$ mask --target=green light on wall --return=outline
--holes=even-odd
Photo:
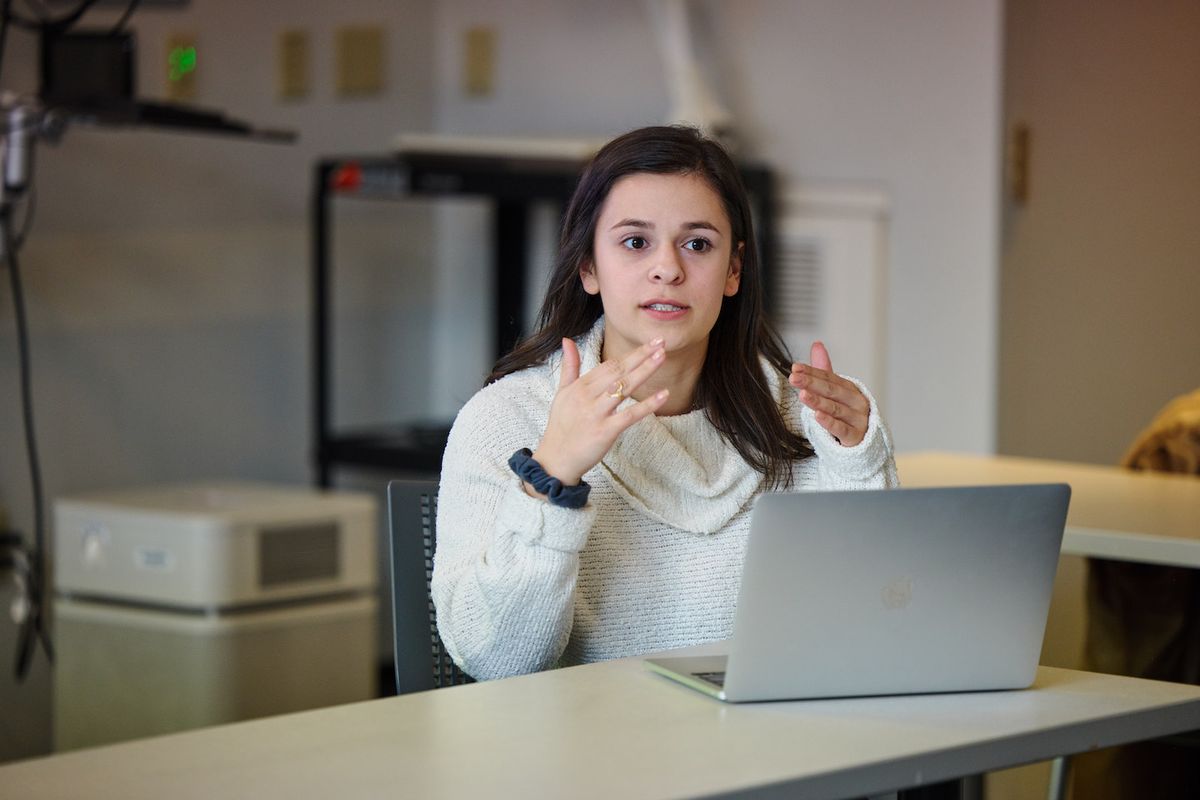
[[[178,46],[171,49],[168,55],[168,77],[170,81],[179,82],[196,69],[197,59],[196,48],[192,46]]]

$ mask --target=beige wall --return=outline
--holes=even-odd
[[[1001,453],[1115,463],[1136,434],[1170,398],[1200,385],[1200,109],[1200,4],[1190,0],[1133,3],[1111,0],[1011,0],[1007,3],[1006,115],[1009,125],[1023,120],[1032,130],[1031,197],[1023,208],[1007,202],[1002,251],[998,449]]]

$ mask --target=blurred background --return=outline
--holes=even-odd
[[[898,449],[1010,454],[1112,464],[1169,398],[1194,388],[1200,375],[1200,328],[1194,320],[1200,273],[1200,5],[1188,0],[1133,4],[1109,0],[742,0],[687,3],[691,52],[703,83],[723,108],[739,157],[769,169],[776,179],[782,293],[789,343],[803,359],[813,334],[827,338],[836,369],[866,378],[881,400]],[[633,0],[389,0],[178,0],[141,3],[127,25],[137,39],[137,94],[147,98],[172,98],[171,55],[182,42],[195,47],[195,69],[183,99],[265,127],[295,130],[296,144],[129,129],[70,127],[59,144],[38,144],[35,165],[36,215],[21,254],[33,360],[33,389],[46,499],[92,490],[221,477],[307,486],[315,483],[310,329],[311,201],[319,158],[389,155],[405,135],[601,141],[634,127],[670,121],[677,97],[652,4]],[[376,204],[342,201],[333,210],[335,417],[347,425],[448,419],[481,383],[491,363],[492,256],[487,201],[466,197]],[[18,684],[9,668],[17,637],[6,616],[0,620],[0,761],[46,753],[51,749],[50,669],[39,652],[28,679]],[[11,295],[0,287],[0,503],[13,529],[32,527]],[[25,94],[38,92],[38,40],[13,28],[0,66],[0,88]],[[529,306],[553,249],[555,209],[534,214]],[[376,81],[349,87],[342,80],[347,50],[366,41],[373,50]],[[388,474],[340,469],[335,485],[379,494]],[[127,4],[98,3],[83,27],[111,28]]]

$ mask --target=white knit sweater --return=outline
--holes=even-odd
[[[439,631],[454,661],[479,680],[720,640],[730,635],[748,531],[750,505],[761,489],[761,478],[715,430],[701,410],[673,417],[648,417],[624,432],[602,462],[584,476],[592,487],[588,504],[579,511],[557,507],[527,495],[506,461],[520,447],[538,447],[558,383],[560,353],[545,365],[520,371],[482,389],[463,407],[452,428],[442,467],[432,590]],[[870,425],[862,444],[847,449],[821,428],[782,375],[769,368],[772,385],[790,426],[799,427],[818,454],[794,464],[795,490],[883,488],[897,485],[891,440],[870,394]],[[583,373],[599,364],[604,319],[578,341]]]

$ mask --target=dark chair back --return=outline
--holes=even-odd
[[[397,693],[401,694],[473,682],[450,658],[438,633],[430,589],[436,540],[436,513],[438,482],[433,480],[394,480],[388,484],[388,507],[390,542],[390,570],[394,627],[394,649]]]

